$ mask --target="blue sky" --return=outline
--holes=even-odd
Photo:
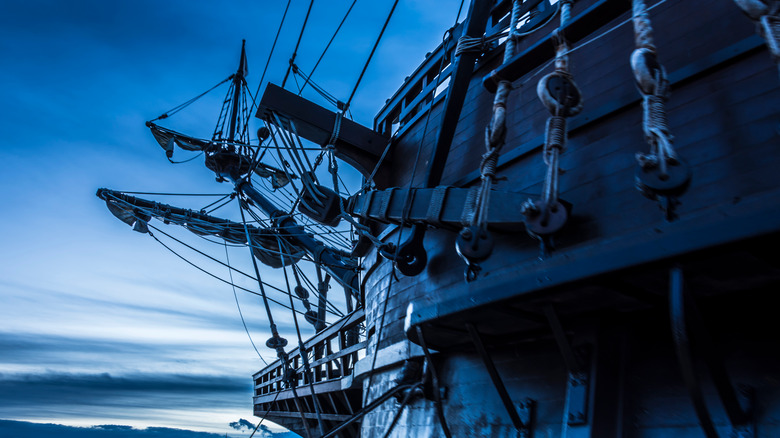
[[[2,242],[0,252],[0,419],[77,425],[118,424],[140,427],[169,427],[219,433],[234,432],[227,424],[251,416],[251,374],[263,366],[244,333],[231,288],[197,271],[144,235],[136,233],[111,216],[94,192],[100,187],[135,191],[229,193],[230,186],[217,183],[199,159],[184,165],[171,166],[143,123],[208,88],[235,71],[242,37],[247,40],[251,88],[254,92],[286,1],[75,1],[13,0],[0,3],[0,125],[2,132],[0,186]],[[402,0],[351,107],[356,120],[369,126],[376,112],[453,23],[460,1]],[[319,69],[314,80],[340,99],[346,100],[392,2],[360,0]],[[296,60],[304,70],[310,70],[349,4],[348,0],[318,0],[315,5]],[[165,123],[198,136],[210,136],[225,87]],[[280,83],[309,1],[294,0],[266,79]],[[253,295],[238,294],[251,333],[261,345],[267,336],[267,323],[258,300]],[[165,201],[188,208],[202,208],[203,199],[177,198]],[[191,242],[192,234],[165,228]],[[291,320],[280,319],[281,329],[291,330]],[[260,350],[269,359],[274,354]]]

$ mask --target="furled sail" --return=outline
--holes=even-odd
[[[112,214],[123,222],[134,228],[132,230],[143,233],[148,233],[148,228],[147,224],[151,217],[151,216],[138,210],[125,205],[121,205],[113,199],[106,199],[106,204],[109,210]]]
[[[250,237],[253,255],[262,263],[273,268],[280,268],[298,263],[305,254],[304,250],[292,244],[269,228],[262,228],[251,225],[247,225],[213,217],[202,213],[144,200],[104,189],[98,190],[98,196],[104,199],[109,210],[117,218],[139,232],[148,233],[148,222],[154,217],[167,223],[177,224],[200,236],[217,236],[229,243],[243,245],[247,243],[247,232]]]
[[[152,122],[145,123],[150,129],[155,139],[166,152],[166,156],[170,159],[173,157],[174,144],[185,150],[190,151],[204,151],[210,149],[211,142],[185,135],[169,129],[161,127]]]
[[[187,151],[208,151],[217,147],[214,142],[192,137],[167,128],[162,127],[152,122],[147,122],[146,125],[150,128],[151,132],[155,139],[165,151],[169,160],[172,159],[175,145]],[[283,170],[258,162],[254,169],[254,173],[261,177],[269,179],[273,188],[275,189],[283,187],[289,183],[291,179],[295,179],[296,175],[288,174]]]

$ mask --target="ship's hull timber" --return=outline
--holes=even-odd
[[[453,436],[514,436],[518,433],[467,327],[475,326],[520,418],[531,421],[532,436],[645,437],[703,437],[674,339],[669,306],[672,272],[681,272],[685,298],[696,302],[704,323],[690,323],[709,334],[743,400],[759,406],[745,433],[768,437],[780,434],[777,418],[780,413],[780,341],[773,328],[770,300],[780,284],[780,266],[774,256],[780,230],[780,89],[776,67],[752,23],[731,0],[669,0],[650,10],[660,60],[669,72],[672,93],[666,107],[677,153],[692,167],[692,179],[676,210],[680,218],[668,223],[657,203],[642,196],[635,188],[636,153],[648,150],[642,132],[640,99],[628,61],[635,44],[630,22],[629,1],[615,18],[593,29],[579,44],[593,40],[570,54],[572,72],[584,96],[585,110],[571,119],[567,151],[561,157],[560,197],[573,204],[571,219],[556,237],[554,252],[540,261],[539,243],[523,232],[496,234],[496,247],[475,282],[463,282],[464,263],[455,252],[455,232],[429,229],[425,242],[429,264],[419,276],[394,278],[391,263],[371,252],[365,259],[366,323],[369,336],[369,356],[357,366],[368,401],[395,385],[405,360],[422,360],[416,344],[418,326],[434,353],[438,373],[446,392],[444,412]],[[539,74],[535,66],[513,81],[507,107],[507,137],[500,162],[498,189],[538,198],[546,169],[541,156],[547,112],[536,97],[536,82],[553,67],[548,66]],[[415,102],[404,93],[430,89],[431,80],[417,84],[421,67],[377,119],[377,130],[398,130],[391,154],[394,178],[387,187],[408,187],[414,165],[403,158],[421,154],[412,185],[422,182],[441,115],[442,99],[434,96],[432,110],[395,107],[396,102]],[[476,66],[443,176],[443,184],[466,188],[478,183],[478,166],[484,150],[484,131],[491,114],[493,95],[483,87],[483,78],[500,65],[500,53],[491,53]],[[444,436],[432,400],[421,398],[408,402],[391,436]],[[699,376],[711,418],[722,437],[735,430],[721,406],[708,372]],[[362,420],[362,436],[382,436],[400,407],[390,400]],[[561,350],[568,344],[586,380],[585,390],[571,383],[571,371]],[[528,53],[553,30],[555,22],[520,42],[518,54]],[[574,20],[605,2],[582,0],[574,3]],[[398,230],[388,227],[382,240],[398,243]],[[556,340],[549,308],[564,332]],[[710,364],[698,349],[693,353],[697,366]],[[379,334],[377,367],[370,367]]]

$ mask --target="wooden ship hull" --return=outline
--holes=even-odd
[[[553,69],[555,19],[517,42],[514,57],[503,60],[504,44],[494,44],[479,55],[465,82],[458,83],[454,42],[479,11],[452,32],[452,41],[434,50],[377,115],[372,135],[393,139],[385,161],[376,161],[385,145],[336,145],[345,160],[359,168],[381,162],[374,193],[350,200],[351,213],[370,222],[379,239],[399,245],[412,235],[410,224],[423,224],[427,262],[418,275],[405,275],[375,247],[361,257],[365,306],[306,342],[313,355],[314,385],[300,385],[295,399],[278,362],[254,374],[254,413],[302,433],[323,421],[328,436],[390,436],[657,437],[780,437],[780,342],[770,299],[780,290],[780,139],[780,85],[777,65],[755,23],[731,0],[668,0],[649,4],[658,58],[667,71],[671,93],[665,108],[675,151],[689,169],[690,180],[669,198],[649,199],[637,190],[637,153],[646,152],[642,101],[629,60],[636,46],[630,0],[577,0],[565,30],[570,45],[569,70],[582,95],[583,111],[568,118],[566,149],[560,156],[559,197],[572,206],[563,226],[546,241],[546,251],[524,228],[523,202],[540,197],[548,169],[543,158],[548,112],[537,97],[537,82]],[[470,188],[480,186],[480,163],[485,152],[485,130],[492,117],[496,77],[512,83],[506,106],[506,138],[498,162],[495,201],[487,216],[495,245],[473,281],[464,281],[464,262],[455,249],[461,226],[457,222]],[[442,128],[450,123],[452,139],[436,187],[424,184]],[[279,106],[266,92],[258,115],[274,110],[301,124],[318,125],[312,110]],[[505,26],[512,1],[490,3],[481,34],[492,35]],[[466,96],[454,119],[446,113],[451,88],[461,87]],[[368,338],[349,343],[348,332],[363,324]],[[325,112],[323,126],[333,126]]]

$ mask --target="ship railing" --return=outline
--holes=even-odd
[[[386,103],[374,119],[374,130],[385,136],[400,135],[406,126],[410,126],[427,112],[440,100],[446,95],[452,70],[451,60],[463,27],[462,24],[451,30],[451,36],[447,43],[440,44],[434,51],[427,54],[424,62],[410,76],[406,78],[402,86]]]
[[[254,402],[256,412],[262,412],[268,409],[275,411],[286,410],[284,402],[298,396],[311,398],[313,388],[315,394],[341,391],[350,387],[355,363],[364,356],[367,342],[362,331],[365,317],[362,307],[337,321],[305,342],[304,348],[308,355],[311,372],[308,376],[304,369],[300,349],[296,348],[288,353],[289,365],[296,373],[291,379],[285,379],[283,362],[277,360],[253,375],[254,385]]]
[[[449,31],[444,42],[427,54],[423,63],[409,76],[405,79],[403,84],[387,102],[374,119],[374,130],[385,136],[400,136],[418,120],[423,117],[442,99],[446,96],[452,71],[452,60],[460,37],[463,31],[463,21]],[[512,6],[512,0],[496,0],[490,12],[485,35],[495,35],[506,29],[509,25]],[[480,57],[475,68],[477,70],[500,53],[506,38],[502,38],[497,43],[485,48],[486,52]],[[549,0],[527,0],[524,4],[527,10]],[[533,40],[538,39],[541,35],[537,35]]]

